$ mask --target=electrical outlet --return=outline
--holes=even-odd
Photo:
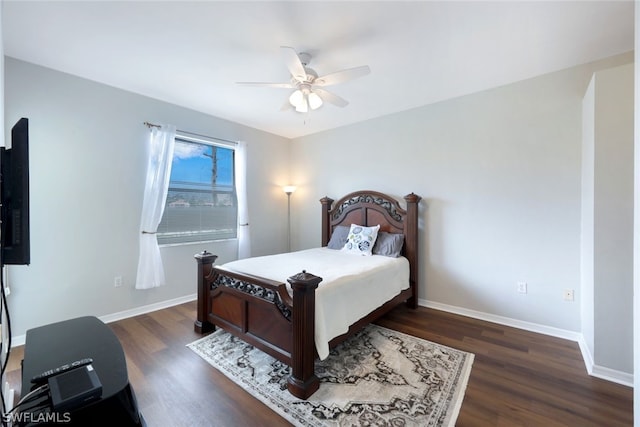
[[[563,296],[565,301],[574,301],[574,290],[572,289],[565,289],[564,292]]]
[[[114,287],[121,287],[123,284],[123,280],[122,276],[116,276],[114,279]]]
[[[519,281],[521,282],[517,282],[517,291],[520,293],[527,293],[527,283],[525,282]]]

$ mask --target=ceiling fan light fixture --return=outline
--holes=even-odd
[[[308,101],[309,105],[312,110],[316,110],[317,108],[321,107],[323,103],[322,99],[319,95],[314,92],[310,92],[308,96]]]
[[[303,113],[307,113],[308,111],[308,104],[307,99],[303,97],[302,102],[295,106],[295,110],[298,112]]]
[[[281,50],[291,77],[288,83],[248,82],[237,82],[243,85],[293,89],[282,106],[280,111],[290,111],[292,108],[301,113],[308,113],[310,109],[315,110],[323,106],[325,102],[340,107],[346,107],[349,103],[340,97],[324,89],[324,87],[341,83],[369,74],[371,71],[368,65],[345,69],[320,76],[312,69],[307,67],[311,59],[311,55],[303,52],[298,53],[291,47],[281,45]]]
[[[304,101],[304,95],[300,89],[297,89],[290,95],[289,100],[292,106],[297,107]]]

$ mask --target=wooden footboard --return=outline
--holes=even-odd
[[[288,382],[289,391],[296,397],[306,399],[317,390],[319,383],[314,371],[314,363],[316,356],[314,337],[315,325],[315,291],[322,279],[304,271],[287,279],[292,288],[293,298],[288,295],[286,284],[259,277],[231,272],[213,266],[216,256],[205,251],[195,256],[198,264],[198,299],[197,318],[195,325],[196,332],[203,333],[214,330],[217,325],[290,366],[291,372]]]
[[[195,256],[198,267],[198,294],[197,317],[194,327],[199,334],[212,331],[217,325],[290,366],[291,372],[288,382],[288,389],[296,397],[306,399],[318,389],[319,381],[314,372],[314,363],[317,355],[315,347],[315,292],[322,278],[304,271],[287,279],[292,288],[292,296],[287,293],[287,284],[259,277],[231,272],[213,265],[217,256],[205,251]],[[409,260],[409,288],[352,325],[347,333],[333,339],[329,346],[335,346],[403,301],[415,309],[418,297],[418,204],[421,198],[412,193],[404,197],[408,209],[402,209],[396,200],[384,194],[371,191],[361,191],[349,194],[334,204],[333,200],[325,197],[320,201],[322,205],[322,246],[326,246],[335,227],[348,224],[379,225],[381,231],[405,235],[402,255]]]

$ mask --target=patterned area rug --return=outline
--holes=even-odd
[[[235,382],[296,426],[454,426],[458,415],[472,366],[474,355],[374,325],[369,325],[362,331],[333,350],[325,361],[316,361],[316,374],[321,380],[320,389],[306,401],[295,398],[287,391],[286,380],[289,370],[288,366],[220,329],[206,337],[187,346]]]

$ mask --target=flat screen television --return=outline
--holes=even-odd
[[[0,264],[25,265],[30,264],[29,199],[29,124],[27,118],[22,118],[13,127],[11,133],[11,145],[10,149],[0,148],[0,198],[1,202],[0,215],[0,239],[1,255]]]

